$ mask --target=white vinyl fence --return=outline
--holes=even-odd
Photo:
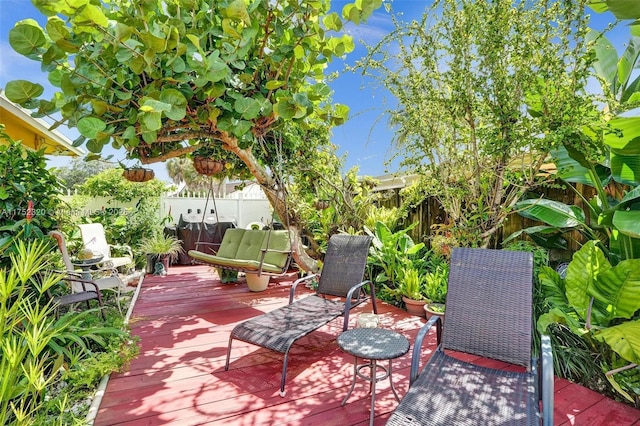
[[[157,214],[159,220],[170,215],[173,219],[173,226],[177,223],[182,215],[183,220],[187,222],[198,222],[205,221],[210,223],[217,222],[233,222],[239,227],[246,228],[250,223],[257,222],[267,224],[271,222],[272,210],[270,205],[261,190],[257,191],[253,188],[249,188],[245,191],[238,191],[228,194],[223,198],[219,196],[208,198],[206,193],[190,194],[165,194],[160,197],[159,210]],[[79,210],[79,215],[88,216],[97,211],[104,209],[134,209],[138,200],[124,203],[114,200],[109,197],[95,197],[87,199],[83,206]],[[62,197],[64,201],[70,202],[74,194],[70,193]]]

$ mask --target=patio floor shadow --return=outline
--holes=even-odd
[[[345,407],[339,405],[351,385],[353,359],[338,348],[335,340],[342,328],[342,318],[337,319],[298,341],[290,352],[285,398],[278,396],[283,355],[234,340],[229,371],[223,371],[229,334],[236,323],[287,304],[292,278],[273,280],[265,292],[251,293],[244,282],[222,284],[213,270],[206,266],[173,266],[166,277],[146,276],[129,323],[134,334],[140,337],[140,355],[133,360],[125,372],[111,375],[94,424],[99,425],[268,425],[327,425],[344,426],[369,424],[369,397],[367,385],[360,380]],[[640,425],[640,411],[565,380],[555,379],[555,425]],[[391,305],[379,303],[380,327],[392,329],[404,335],[413,343],[416,334],[425,321]],[[375,425],[383,425],[397,404],[386,380],[377,385]],[[401,397],[407,391],[411,352],[393,362],[394,384]],[[433,332],[424,344],[423,359],[427,360],[435,346]],[[353,326],[359,313],[371,312],[371,303],[366,303],[354,309],[351,320]]]

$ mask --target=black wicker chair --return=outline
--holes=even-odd
[[[388,421],[388,425],[553,425],[553,370],[551,348],[548,336],[542,336],[542,353],[540,360],[531,358],[532,338],[532,257],[530,253],[499,250],[458,248],[452,252],[444,327],[440,317],[432,317],[417,335],[411,364],[410,389]],[[476,365],[456,359],[444,350],[469,353],[527,367],[525,372],[506,371]],[[418,376],[422,342],[428,331],[435,324],[439,346]]]
[[[236,339],[276,351],[284,354],[284,359],[281,382],[280,395],[285,396],[285,384],[289,350],[294,342],[340,316],[344,316],[343,330],[347,329],[350,309],[368,299],[362,288],[368,284],[374,312],[377,313],[373,284],[363,279],[371,238],[367,236],[334,235],[330,239],[316,293],[293,302],[295,289],[299,284],[316,277],[312,275],[297,280],[291,288],[289,305],[258,316],[236,325],[231,332],[228,347],[225,370],[228,370],[231,351],[232,341]]]
[[[56,308],[56,314],[60,306],[72,305],[78,303],[85,302],[88,309],[90,308],[89,300],[96,300],[100,309],[100,313],[104,321],[105,320],[104,307],[98,285],[93,280],[86,280],[79,277],[69,275],[63,278],[69,285],[71,293],[58,296],[53,299],[53,303]],[[72,291],[73,287],[80,287],[82,291]]]

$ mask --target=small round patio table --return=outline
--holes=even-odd
[[[337,339],[338,346],[345,352],[354,356],[354,374],[351,386],[341,405],[345,405],[353,390],[358,377],[370,382],[371,403],[370,414],[370,425],[373,425],[375,414],[375,388],[377,382],[389,378],[391,389],[396,399],[400,401],[392,381],[392,360],[406,354],[409,350],[409,342],[404,336],[391,330],[379,328],[355,328],[341,333]],[[389,360],[388,367],[380,365],[376,361]],[[358,364],[358,358],[367,359],[366,363]],[[362,369],[368,370],[368,374],[363,373]],[[382,370],[382,374],[378,374],[378,370]]]

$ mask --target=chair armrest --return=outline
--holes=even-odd
[[[313,274],[297,279],[292,285],[290,291],[289,304],[293,303],[294,294],[297,287],[301,282],[307,281],[318,276],[318,274]]]
[[[270,248],[263,248],[262,247],[261,252],[265,253],[269,252],[282,253],[284,254],[285,253],[287,254],[292,253],[292,250],[281,250]]]
[[[355,285],[350,288],[347,294],[345,304],[344,315],[343,331],[346,331],[348,327],[349,317],[349,313],[351,309],[351,305],[354,293],[362,289],[365,285],[369,285],[371,294],[370,295],[372,303],[374,313],[377,314],[378,310],[375,295],[375,288],[373,283],[367,280]]]
[[[420,364],[420,358],[423,341],[431,327],[435,325],[436,326],[437,340],[437,346],[440,348],[442,328],[442,321],[440,316],[432,316],[429,320],[419,331],[416,337],[412,354],[410,373],[410,387],[418,376]]]
[[[90,280],[88,280],[76,277],[69,274],[69,275],[65,276],[63,279],[67,281],[72,281],[81,283],[84,292],[85,291],[94,291],[99,295],[100,295],[100,291],[98,285],[94,281]],[[87,290],[86,285],[90,285],[94,287],[94,290]]]
[[[218,249],[220,248],[221,243],[203,242],[195,242],[195,245],[196,251],[202,251],[200,250],[199,250],[198,246],[202,245],[209,246],[218,246]],[[215,249],[216,248],[210,248],[209,250],[211,251],[211,254],[216,255],[218,250]],[[206,254],[210,254],[210,253],[206,253]]]
[[[544,426],[553,425],[554,411],[554,383],[553,360],[553,355],[550,337],[547,335],[541,335],[541,345],[540,362],[541,370],[539,375],[540,381],[539,389],[541,390],[542,411],[543,423]]]

